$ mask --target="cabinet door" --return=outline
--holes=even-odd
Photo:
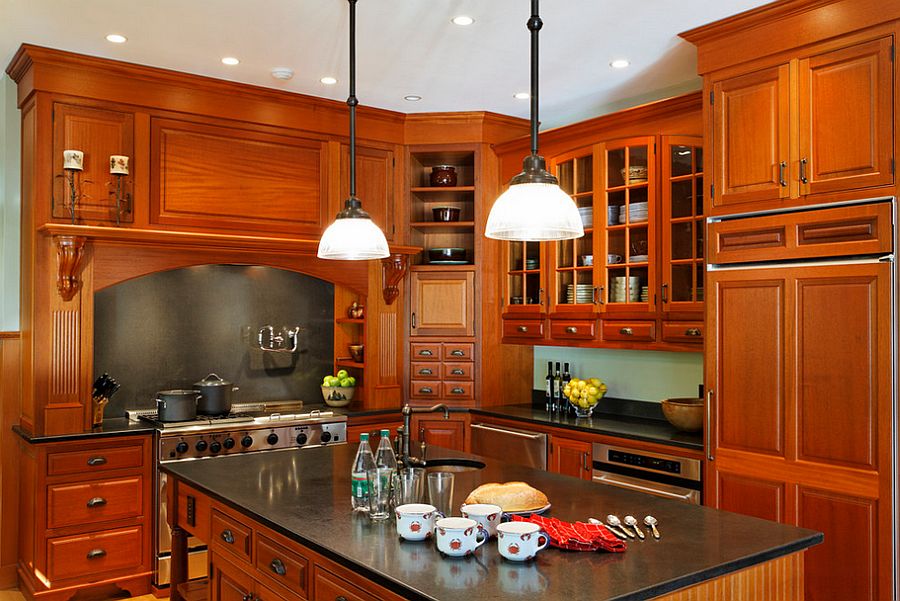
[[[549,471],[586,480],[591,480],[592,463],[591,461],[592,447],[590,443],[552,436],[550,442],[548,463]]]
[[[527,318],[535,318],[545,313],[548,302],[545,292],[544,275],[547,264],[546,245],[535,241],[528,242],[504,242],[505,247],[504,312]]]
[[[81,150],[84,154],[84,170],[75,174],[76,191],[81,193],[75,204],[75,222],[116,222],[116,176],[109,174],[109,156],[114,155],[130,156],[130,168],[133,175],[135,168],[146,169],[144,165],[136,165],[134,161],[134,130],[133,115],[129,113],[60,104],[55,104],[53,118],[53,148],[54,186],[52,214],[54,218],[71,219],[71,198],[63,167],[63,150]],[[129,223],[133,221],[132,199],[128,198],[119,205],[119,222]],[[122,183],[123,194],[133,194],[132,176],[123,176]]]
[[[357,146],[356,168],[357,180],[357,197],[362,201],[364,210],[369,213],[372,219],[382,230],[389,241],[394,241],[395,227],[393,210],[394,204],[394,154],[391,150],[361,146]],[[349,150],[347,146],[342,146],[341,206],[349,194]]]
[[[211,601],[246,601],[247,597],[251,595],[254,585],[253,579],[247,574],[216,554],[212,554],[210,562],[211,596]]]
[[[892,184],[894,177],[891,169],[892,147],[892,37],[884,38],[800,60],[799,70],[800,126],[800,162],[797,173],[801,183],[800,194],[812,194]]]
[[[712,200],[712,207],[727,207],[756,201],[788,198],[791,194],[789,183],[790,140],[789,117],[790,108],[789,65],[776,67],[717,82],[713,86],[713,108],[714,121],[713,146],[715,150],[714,167],[715,191]]]
[[[436,446],[465,452],[465,422],[461,420],[434,418],[426,418],[418,417],[412,425],[414,431],[412,435],[420,442],[424,440],[428,446]]]
[[[411,336],[474,336],[474,272],[416,272],[410,275],[411,297]]]

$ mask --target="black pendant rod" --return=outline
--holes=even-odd
[[[531,0],[532,15],[527,23],[527,27],[530,32],[531,46],[531,88],[530,92],[531,128],[531,152],[534,156],[538,154],[538,139],[539,117],[538,111],[539,105],[538,99],[539,91],[538,78],[539,74],[538,59],[539,53],[538,36],[543,24],[539,14],[539,0]]]
[[[358,102],[356,95],[356,10],[357,0],[348,0],[350,11],[350,36],[349,47],[350,51],[349,96],[347,100],[350,115],[349,136],[349,151],[350,169],[349,196],[348,203],[352,206],[360,206],[361,204],[356,196],[356,109]]]

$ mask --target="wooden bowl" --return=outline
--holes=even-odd
[[[703,398],[674,398],[661,401],[663,414],[669,423],[679,430],[687,432],[696,432],[702,430],[705,406]]]

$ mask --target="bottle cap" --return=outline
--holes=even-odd
[[[389,436],[390,434],[390,433],[389,429],[381,429],[380,431],[380,435],[383,436]]]
[[[361,433],[360,436],[360,441],[363,442],[367,442],[369,437],[368,433]]]

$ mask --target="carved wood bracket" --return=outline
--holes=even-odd
[[[387,305],[391,305],[399,297],[399,284],[403,279],[407,272],[409,255],[396,253],[386,258],[382,259],[383,285],[383,297]]]
[[[79,269],[83,257],[86,238],[81,236],[58,235],[53,237],[57,250],[57,289],[60,296],[64,301],[69,301],[76,295],[81,287],[82,282],[79,278]]]

